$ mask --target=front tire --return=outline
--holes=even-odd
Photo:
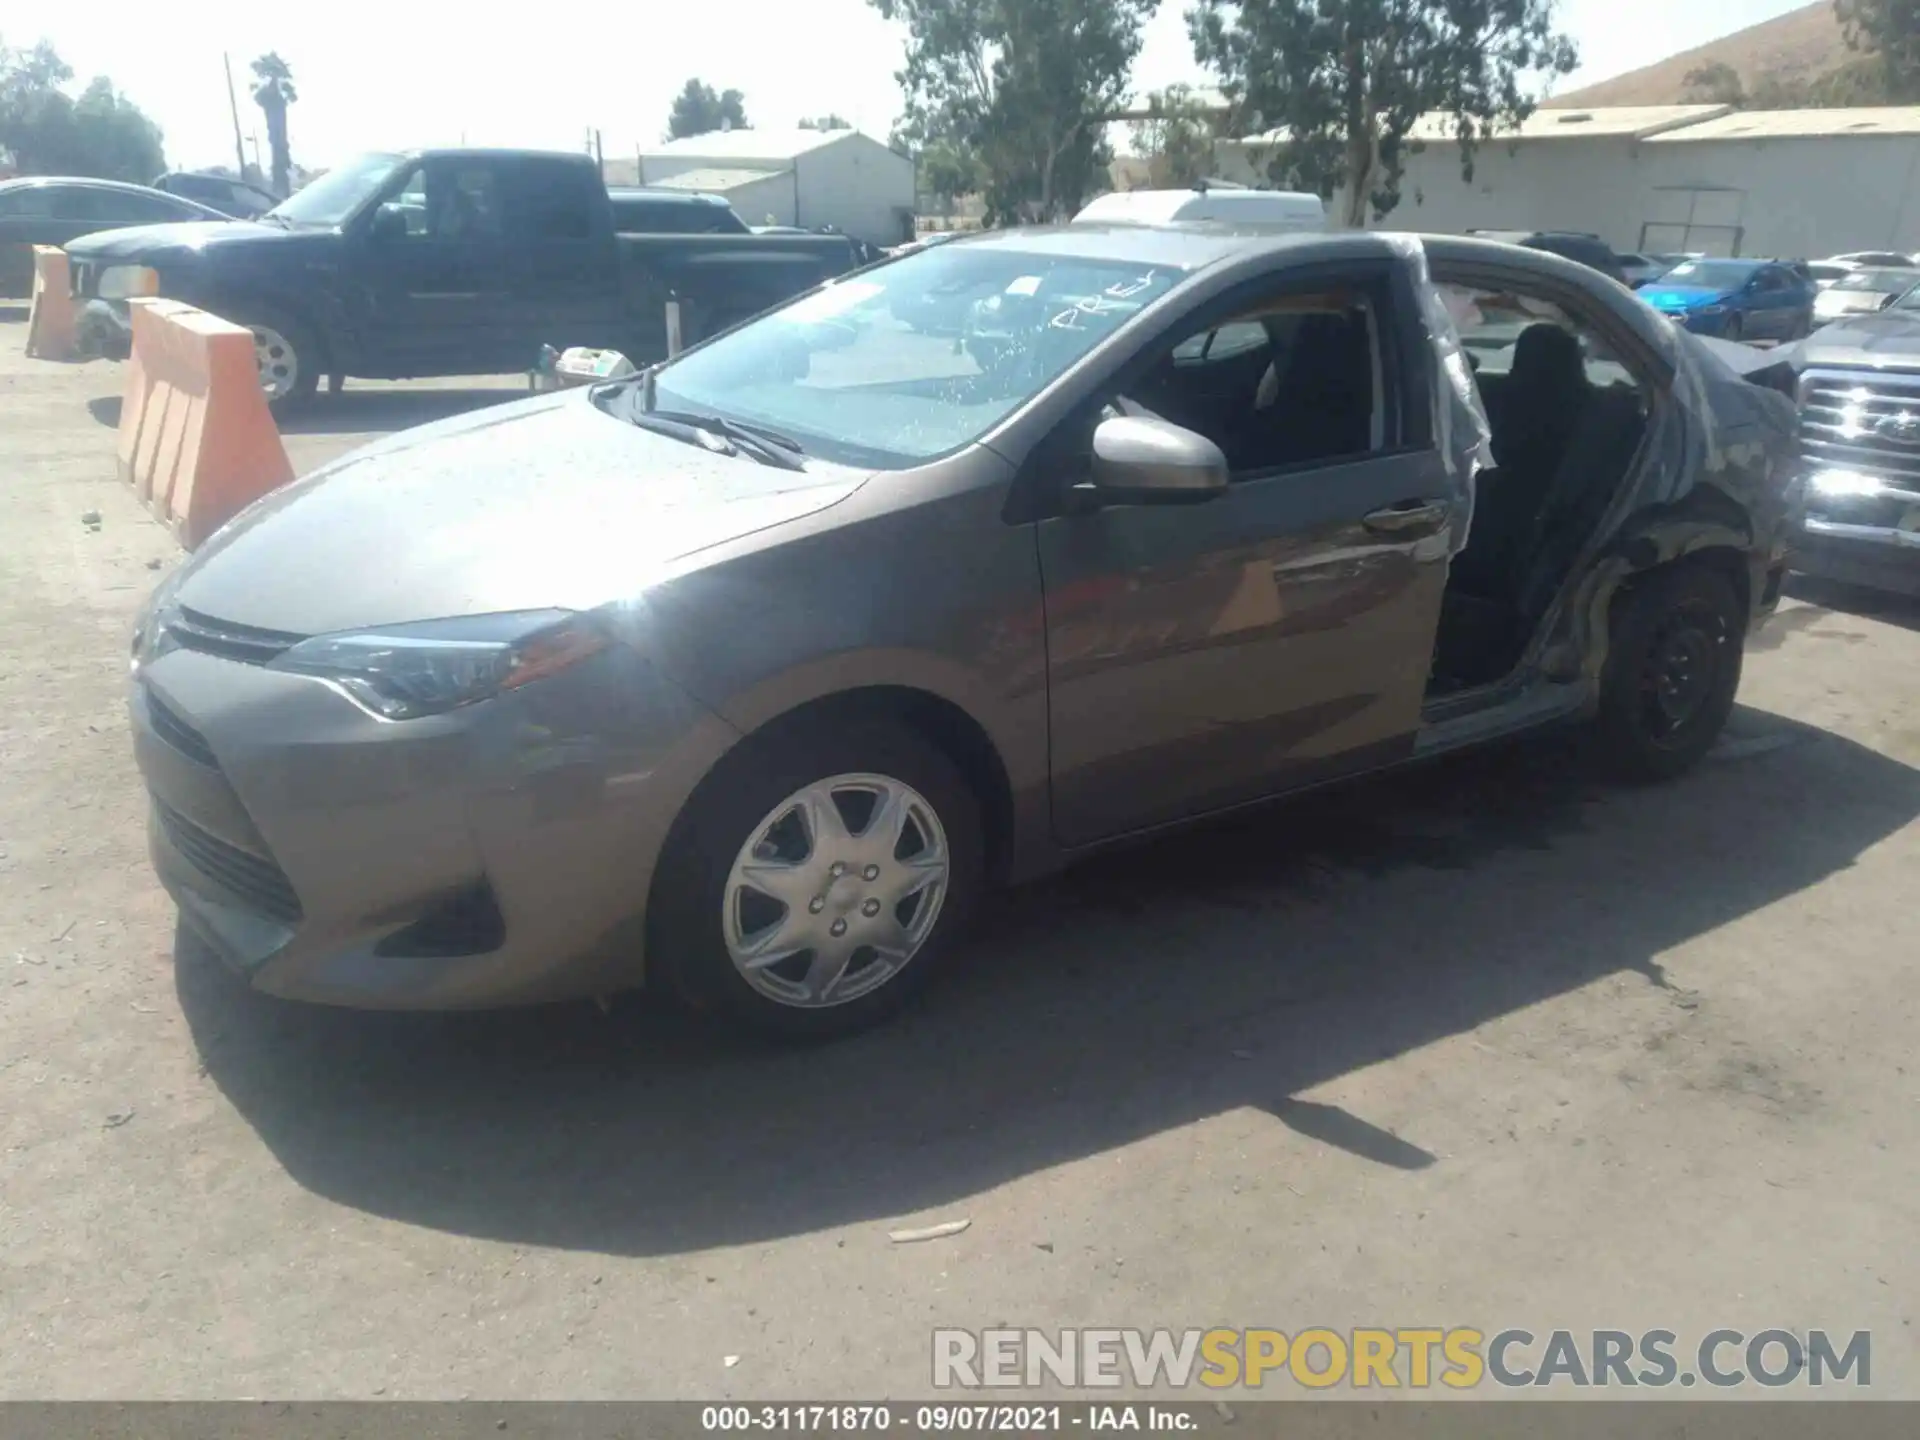
[[[1744,317],[1736,313],[1727,319],[1724,330],[1724,337],[1727,341],[1739,343],[1744,342],[1745,334]]]
[[[1699,565],[1684,565],[1649,576],[1620,601],[1603,678],[1597,728],[1602,755],[1612,770],[1630,780],[1670,780],[1697,764],[1716,741],[1732,710],[1743,664],[1744,620],[1734,588],[1723,575]]]
[[[983,882],[983,847],[979,805],[961,771],[944,752],[894,721],[879,719],[807,727],[763,740],[750,739],[694,798],[670,840],[654,884],[649,925],[649,967],[692,1007],[777,1039],[836,1039],[877,1024],[905,1005],[947,960],[971,915]]]
[[[252,303],[236,306],[222,317],[253,332],[257,368],[270,413],[278,422],[310,402],[327,367],[321,345],[312,328],[299,318],[276,307]]]

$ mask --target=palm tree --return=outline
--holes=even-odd
[[[271,155],[272,189],[283,198],[289,193],[291,164],[287,127],[287,106],[298,99],[289,65],[275,52],[269,52],[252,62],[251,69],[257,81],[252,97],[265,114]]]

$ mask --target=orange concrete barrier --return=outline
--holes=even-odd
[[[118,472],[186,548],[193,549],[251,501],[294,478],[292,467],[260,386],[252,332],[181,303],[150,298],[130,299],[132,346],[117,442]]]
[[[35,245],[34,250],[34,280],[25,353],[30,357],[58,361],[70,361],[77,357],[76,312],[71,295],[70,267],[66,253],[58,247]]]

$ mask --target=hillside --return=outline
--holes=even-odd
[[[1733,68],[1750,90],[1765,76],[1789,84],[1809,82],[1834,70],[1852,58],[1829,0],[1817,2],[1642,68],[1553,98],[1544,103],[1552,108],[1680,104],[1686,101],[1686,77],[1691,71],[1717,62]]]

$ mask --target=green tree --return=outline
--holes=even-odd
[[[851,123],[836,113],[830,113],[820,117],[800,120],[799,125],[800,129],[824,132],[828,131],[849,130],[853,128]]]
[[[253,91],[253,98],[264,114],[268,131],[273,193],[283,197],[289,194],[292,165],[288,136],[287,107],[298,99],[289,65],[275,52],[269,52],[252,62],[251,68],[257,82]]]
[[[1111,154],[1105,139],[1105,123],[1124,98],[1129,70],[1141,46],[1141,28],[1159,0],[870,0],[884,18],[903,22],[908,33],[906,66],[897,74],[905,96],[908,127],[927,141],[940,140],[978,162],[989,224],[1060,218],[1104,185]]]
[[[76,102],[63,88],[74,74],[49,45],[42,42],[30,49],[19,50],[0,45],[0,148],[10,153],[21,174],[73,174],[148,183],[165,168],[160,129],[121,95],[104,76],[94,79]]]
[[[1864,57],[1870,57],[1880,76],[1886,103],[1910,103],[1920,98],[1920,0],[1835,0],[1834,8],[1848,46]]]
[[[1683,99],[1689,103],[1743,105],[1747,98],[1742,78],[1733,67],[1723,62],[1714,61],[1691,69],[1684,78]]]
[[[1244,127],[1257,125],[1282,137],[1268,168],[1273,181],[1341,198],[1340,217],[1352,227],[1389,214],[1397,205],[1413,127],[1424,114],[1440,112],[1458,146],[1463,178],[1471,180],[1476,148],[1530,115],[1536,104],[1529,82],[1570,72],[1578,61],[1573,43],[1553,27],[1553,0],[1199,0],[1187,16],[1197,59],[1216,72]]]
[[[739,129],[749,128],[744,106],[744,94],[736,88],[718,92],[697,78],[688,79],[680,94],[673,101],[669,116],[668,139],[675,139],[708,133],[728,128]]]
[[[1213,173],[1216,124],[1205,108],[1197,102],[1190,87],[1179,84],[1149,96],[1150,118],[1129,125],[1134,152],[1147,160],[1152,185],[1163,188],[1186,188]]]

